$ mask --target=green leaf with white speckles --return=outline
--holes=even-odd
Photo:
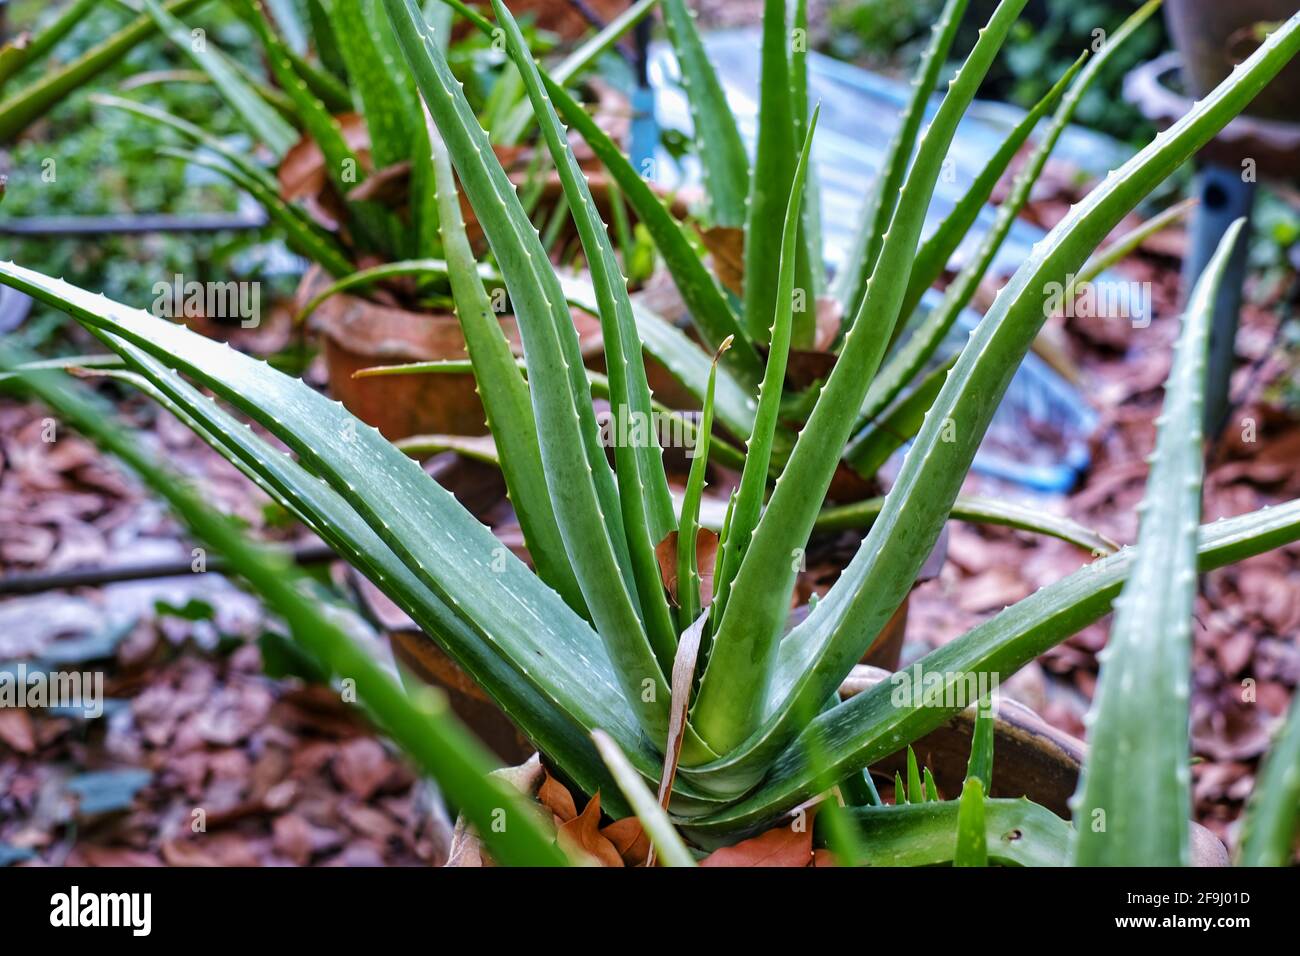
[[[1102,665],[1089,719],[1088,751],[1072,806],[1077,836],[1072,860],[1079,865],[1128,866],[1184,866],[1190,864],[1190,744],[1188,735],[1192,618],[1197,587],[1196,550],[1204,456],[1202,428],[1206,357],[1217,291],[1244,223],[1241,219],[1228,230],[1190,298],[1169,376],[1146,493],[1139,508],[1141,521],[1133,569],[1118,600],[1107,646],[1098,657]]]
[[[445,142],[465,194],[474,209],[503,274],[520,328],[545,474],[568,557],[593,620],[626,693],[652,740],[666,740],[669,692],[665,672],[657,660],[637,605],[635,580],[623,526],[619,495],[602,445],[574,325],[563,291],[537,234],[437,44],[417,4],[410,0],[383,0],[419,90]]]
[[[640,342],[625,280],[606,227],[598,214],[590,189],[545,91],[536,67],[514,18],[500,0],[493,0],[493,6],[504,33],[507,48],[517,67],[560,180],[585,253],[603,335],[607,377],[611,394],[611,411],[619,438],[614,444],[618,496],[641,615],[650,642],[665,673],[671,669],[677,635],[654,549],[677,526],[655,428],[648,427],[654,420]]]
[[[709,208],[716,225],[738,227],[743,226],[750,176],[750,168],[744,145],[718,76],[708,58],[694,21],[695,15],[683,0],[662,0],[664,22],[678,62],[693,121],[696,153],[701,164]]]

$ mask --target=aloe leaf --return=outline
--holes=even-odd
[[[861,211],[858,228],[846,259],[832,287],[832,293],[841,304],[846,323],[852,323],[865,296],[867,283],[873,272],[909,166],[928,102],[956,35],[967,5],[967,0],[947,0],[940,16],[932,28],[932,36],[913,84],[912,95],[886,152],[881,168]]]
[[[750,180],[745,222],[743,312],[746,329],[755,341],[766,342],[772,327],[773,302],[777,301],[782,239],[770,226],[782,218],[790,203],[790,186],[793,181],[797,158],[788,48],[789,44],[785,0],[765,0],[762,30],[758,127],[755,162]],[[794,330],[793,341],[805,348],[811,340],[813,311],[808,309],[795,319],[800,327]]]
[[[742,742],[759,727],[802,552],[864,396],[897,317],[924,216],[957,125],[1026,0],[1002,0],[950,88],[925,136],[903,191],[858,320],[850,329],[836,364],[759,521],[715,637],[709,664],[704,676],[695,716],[709,745],[723,754]],[[814,700],[823,701],[834,688],[825,686]]]
[[[1100,677],[1089,718],[1089,750],[1072,805],[1077,834],[1073,861],[1080,865],[1190,865],[1190,744],[1188,736],[1192,617],[1196,592],[1196,534],[1201,505],[1205,365],[1217,291],[1245,219],[1229,228],[1190,298],[1167,384],[1147,489],[1139,509],[1141,521],[1134,565],[1118,600],[1108,643],[1100,655]],[[1133,776],[1140,771],[1148,785],[1133,786]]]
[[[882,409],[849,443],[843,457],[846,464],[865,477],[874,477],[891,455],[914,437],[921,428],[926,413],[933,403],[956,360],[956,355],[926,375],[911,392],[886,411]],[[869,391],[866,402],[871,403],[872,397]]]
[[[522,726],[550,719],[552,709],[575,715],[579,727],[630,728],[620,739],[625,750],[635,749],[638,738],[633,708],[590,626],[412,461],[339,406],[297,380],[191,331],[10,264],[0,264],[0,280],[68,312],[87,326],[125,340],[163,363],[178,369],[258,421],[297,454],[305,467],[329,482],[419,582],[451,610],[463,646],[448,653],[477,655],[479,660],[505,662],[534,689],[552,698],[538,716],[516,715]],[[643,750],[647,773],[654,774],[654,757]],[[485,680],[489,693],[515,693]],[[383,587],[386,575],[378,574],[375,581]],[[591,750],[583,729],[581,745]]]
[[[610,137],[600,129],[592,116],[559,85],[544,76],[550,97],[565,122],[581,135],[615,181],[640,221],[647,229],[661,255],[688,310],[691,321],[699,332],[707,349],[714,350],[728,336],[734,337],[736,343],[728,353],[728,366],[749,381],[757,381],[762,371],[757,352],[714,277],[705,266],[678,223],[638,170],[634,168]],[[701,352],[701,357],[707,362],[710,354]]]
[[[748,761],[760,757],[765,775],[762,785],[738,803],[689,824],[709,833],[763,824],[816,793],[816,776],[802,744],[802,734],[818,734],[818,740],[828,742],[828,759],[836,776],[866,767],[897,751],[903,742],[917,740],[966,707],[935,706],[932,700],[919,707],[906,685],[886,681],[820,716],[773,762],[781,737],[767,738],[733,754],[706,771],[686,774],[696,785],[716,789],[730,777],[739,785],[754,778],[746,773]],[[917,662],[922,673],[945,674],[945,691],[982,674],[1003,681],[1022,666],[1061,641],[1105,616],[1133,566],[1133,547],[1083,566],[1079,571],[1034,593]],[[1300,504],[1299,500],[1231,519],[1213,522],[1200,528],[1199,568],[1203,572],[1300,540]],[[807,666],[795,632],[782,643],[790,666]]]
[[[268,148],[277,159],[282,159],[298,138],[293,128],[280,117],[259,92],[250,86],[226,56],[206,39],[196,40],[188,27],[154,0],[142,0],[145,8],[163,34],[176,46],[187,53],[196,66],[207,74],[227,102],[256,137]]]
[[[929,767],[925,767],[923,773],[925,787],[926,801],[936,801],[940,800],[937,784]]]
[[[795,142],[803,142],[806,138],[811,115],[808,89],[808,50],[810,42],[808,23],[808,0],[795,0],[791,22],[791,91]],[[801,250],[807,258],[806,274],[811,284],[809,291],[810,301],[826,292],[826,265],[824,259],[820,191],[816,166],[809,170],[804,189],[801,238]]]
[[[347,77],[346,65],[328,13],[325,6],[326,0],[307,0],[307,10],[312,32],[315,51],[323,67],[331,75],[342,83]],[[352,99],[349,93],[347,100],[350,109]]]
[[[905,805],[910,802],[908,797],[907,790],[900,772],[895,770],[894,785],[894,799],[895,805]]]
[[[695,15],[684,0],[663,0],[664,22],[678,62],[692,117],[696,153],[700,161],[710,213],[715,225],[740,228],[745,222],[746,204],[750,186],[750,167],[743,142],[720,81],[706,54],[703,42],[694,22]]]
[[[729,364],[739,373],[757,381],[762,371],[758,355],[715,279],[706,268],[680,226],[648,184],[642,172],[634,168],[618,147],[580,103],[543,70],[542,77],[553,105],[564,121],[580,134],[608,171],[654,240],[690,313],[691,320],[699,331],[708,349],[713,350],[728,336],[735,337],[735,346],[727,354]],[[459,0],[442,1],[467,18],[484,34],[493,37],[495,27],[485,18]],[[697,382],[702,394],[704,379],[703,375]],[[709,354],[701,353],[707,368]]]
[[[473,364],[466,360],[437,360],[429,362],[419,362],[390,366],[377,366],[359,370],[352,375],[356,378],[377,377],[411,374],[474,374]],[[681,446],[687,448],[700,447],[700,424],[686,414],[672,410],[655,401],[651,407],[661,421],[669,423],[681,436]],[[446,450],[461,450],[454,443],[465,436],[419,436],[397,442],[398,446],[414,454],[432,454]],[[739,471],[744,466],[745,454],[713,435],[708,446],[709,461]],[[609,381],[601,374],[588,369],[587,374],[594,398],[609,400]],[[490,457],[485,455],[484,446],[480,445],[475,449],[480,459],[494,464],[498,461],[494,448]],[[515,363],[522,372],[527,370],[520,359]],[[466,449],[477,447],[467,444]]]
[[[677,547],[678,617],[679,629],[684,631],[699,619],[701,611],[701,589],[696,542],[699,529],[699,508],[705,482],[713,418],[713,404],[716,381],[716,369],[721,353],[715,359],[706,394],[699,430],[700,440],[694,451],[681,511]],[[729,341],[723,343],[722,351],[730,345]]]
[[[418,103],[396,47],[386,18],[378,7],[378,0],[327,0],[326,8],[348,72],[349,82],[365,119],[371,139],[373,159],[376,168],[382,168],[410,159],[420,114]]]
[[[585,603],[566,555],[547,487],[529,393],[478,271],[466,232],[453,172],[445,146],[431,121],[428,130],[442,239],[457,314],[491,433],[500,454],[502,473],[528,549],[540,577],[553,587],[570,607],[585,615]]]
[[[157,28],[153,20],[148,15],[142,15],[67,65],[56,69],[0,102],[0,143],[7,143],[34,121],[47,114],[66,97],[104,71],[120,63],[127,53],[144,40],[152,36]],[[173,0],[165,8],[172,16],[183,16],[206,0]]]
[[[666,739],[668,687],[635,603],[635,582],[631,570],[617,489],[602,447],[573,322],[554,271],[503,170],[413,0],[383,0],[420,91],[446,143],[464,191],[477,215],[504,275],[521,332],[545,473],[567,552],[590,613],[626,693],[653,741]]]
[[[639,0],[631,5],[549,70],[550,78],[557,84],[566,85],[582,74],[612,48],[616,43],[654,10],[660,0]],[[487,125],[499,143],[513,145],[520,140],[533,117],[532,102],[524,98],[499,126]]]
[[[143,103],[109,94],[94,93],[89,97],[93,103],[124,111],[175,130],[191,142],[219,155],[257,185],[261,191],[275,192],[278,188],[277,180],[266,168],[252,159],[247,153],[229,145],[219,137],[196,125],[162,109]]]
[[[337,494],[286,456],[259,438],[197,390],[127,343],[98,333],[142,372],[109,370],[104,372],[141,390],[164,407],[371,580],[469,673],[480,686],[489,688],[497,704],[549,757],[562,763],[575,782],[592,793],[608,783],[596,754],[592,752],[580,719],[566,703],[566,682],[562,676],[536,688],[504,657],[499,655],[412,575],[387,546]],[[613,723],[632,742],[640,736],[630,713],[623,724]],[[622,706],[610,674],[604,683],[616,711]],[[598,696],[585,684],[578,692],[586,699]],[[590,714],[599,718],[599,705]]]
[[[790,732],[799,696],[821,702],[859,659],[907,593],[940,532],[994,411],[1044,319],[1054,284],[1061,285],[1081,266],[1095,246],[1140,199],[1181,165],[1246,105],[1300,48],[1300,13],[1277,31],[1215,91],[1097,187],[1038,244],[974,332],[933,406],[887,497],[882,513],[830,592],[781,644],[782,655],[768,698],[766,727],[754,739],[771,743]],[[840,360],[781,480],[787,481],[826,403],[854,340],[851,332]],[[763,520],[774,513],[782,489],[780,482]],[[805,496],[819,485],[801,481],[794,483]],[[751,550],[763,534],[762,521]],[[786,659],[786,648],[799,650]]]
[[[1239,856],[1240,865],[1283,867],[1291,864],[1300,816],[1300,695],[1297,695],[1280,733],[1275,738],[1256,781],[1244,818]]]
[[[354,680],[360,700],[377,722],[479,827],[488,846],[502,863],[519,865],[562,865],[566,862],[535,810],[518,794],[490,776],[493,760],[451,714],[445,698],[427,691],[412,700],[390,675],[306,594],[301,576],[280,558],[249,542],[231,521],[206,505],[179,477],[158,464],[96,407],[46,373],[24,373],[25,384],[67,421],[125,463],[168,503],[196,536],[224,555],[287,623],[295,639],[332,672]],[[10,364],[6,353],[0,353],[0,364]]]
[[[1104,556],[1119,550],[1119,545],[1106,536],[1067,517],[1024,505],[981,496],[958,496],[948,517],[969,523],[1000,526],[1060,539],[1078,547],[1094,556]],[[886,499],[877,497],[845,505],[825,508],[819,513],[814,529],[821,533],[869,528],[880,515]]]
[[[1075,281],[1075,285],[1090,281],[1117,264],[1139,248],[1147,239],[1169,227],[1190,212],[1200,202],[1196,196],[1172,205],[1126,233],[1091,258],[1081,269]]]
[[[995,719],[991,702],[981,701],[977,711],[968,766],[966,780],[978,780],[985,795],[990,794],[993,765]]]
[[[620,437],[614,448],[619,501],[642,616],[651,644],[665,672],[670,670],[677,638],[654,547],[677,527],[660,448],[656,440],[650,396],[637,328],[624,276],[616,256],[605,223],[600,219],[586,180],[544,90],[536,66],[512,15],[500,0],[493,0],[493,7],[540,124],[581,239],[598,302],[614,420]],[[628,440],[621,440],[626,421]]]
[[[596,730],[592,735],[597,748],[627,801],[631,805],[654,849],[655,855],[666,867],[692,867],[696,865],[694,858],[673,826],[669,818],[614,740],[602,731]]]
[[[867,421],[879,414],[923,368],[973,297],[1020,213],[1028,202],[1033,189],[1059,139],[1071,121],[1082,99],[1107,62],[1159,7],[1161,0],[1149,0],[1124,23],[1079,73],[1081,60],[1075,63],[1067,77],[1077,74],[1057,108],[1046,134],[1014,181],[1011,193],[999,209],[993,225],[983,238],[972,259],[948,288],[939,307],[932,311],[904,345],[892,356],[873,383],[863,404],[862,418]],[[925,290],[912,288],[918,300]]]
[[[561,763],[575,782],[587,792],[595,792],[608,784],[598,756],[592,751],[585,729],[594,720],[608,727],[631,747],[641,736],[624,704],[604,661],[600,662],[601,675],[592,681],[589,664],[581,669],[580,683],[548,666],[540,669],[535,664],[537,652],[501,653],[423,585],[357,514],[332,489],[257,436],[188,383],[127,342],[97,333],[141,371],[118,374],[161,404],[371,580],[482,687],[488,689],[499,708],[549,757]],[[635,751],[644,762],[646,754]]]
[[[953,865],[959,867],[983,867],[988,865],[989,855],[985,814],[985,799],[982,784],[978,778],[968,778],[965,782],[958,806],[956,841],[953,858]]]
[[[276,192],[267,189],[224,156],[162,146],[156,152],[161,156],[168,156],[218,172],[246,191],[262,204],[271,219],[284,230],[286,240],[290,247],[317,263],[333,275],[345,275],[351,271],[352,266],[336,242],[315,224],[306,220],[296,207],[283,201]]]
[[[1087,59],[1086,53],[1074,63],[1013,129],[1011,133],[981,169],[968,190],[927,240],[918,249],[901,312],[905,317],[913,314],[925,293],[941,275],[950,259],[974,225],[1000,179],[1043,116],[1054,108]]]
[[[916,756],[913,748],[910,745],[907,749],[907,803],[919,803],[924,802],[924,794]]]
[[[746,448],[747,453],[721,563],[722,575],[715,583],[715,622],[725,614],[730,588],[758,522],[766,489],[793,331],[795,267],[805,181],[819,113],[815,114],[809,124],[792,183],[785,214],[780,251],[780,263],[772,327],[766,332],[770,342],[767,365],[760,388],[758,406]]]
[[[321,151],[327,175],[340,196],[345,196],[365,177],[359,158],[347,144],[341,126],[299,76],[290,59],[289,50],[271,28],[269,19],[261,0],[232,0],[258,36],[277,82],[290,99],[304,127]],[[362,201],[347,204],[348,214],[356,219],[364,238],[373,246],[392,248],[399,244],[403,227],[392,212],[375,203]]]
[[[958,800],[935,803],[904,804],[849,808],[847,812],[858,822],[862,838],[863,858],[854,862],[858,865],[881,866],[934,866],[954,863],[957,855],[957,825],[960,808]],[[1001,866],[1027,866],[1048,867],[1065,865],[1070,837],[1070,826],[1047,809],[1026,799],[986,799],[983,803],[985,819],[985,840],[989,862]],[[823,838],[823,824],[818,820],[814,838],[820,843]]]

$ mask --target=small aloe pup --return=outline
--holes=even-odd
[[[840,782],[850,794],[867,790],[863,769],[905,747],[962,710],[957,695],[898,703],[887,684],[840,702],[835,693],[906,593],[948,518],[992,413],[1044,320],[1051,287],[1076,274],[1122,217],[1212,137],[1300,50],[1300,13],[1288,20],[1219,88],[1098,186],[1059,223],[1017,270],[948,372],[872,528],[828,594],[787,633],[798,563],[906,298],[924,216],[959,120],[1025,2],[1000,2],[921,139],[839,359],[766,496],[775,402],[800,270],[803,197],[815,124],[809,117],[781,217],[770,333],[740,485],[722,529],[709,598],[698,558],[677,561],[676,596],[664,586],[654,549],[673,534],[690,539],[704,468],[696,469],[681,518],[668,492],[659,447],[649,436],[615,449],[612,466],[600,438],[568,305],[573,283],[557,274],[442,52],[437,35],[414,0],[383,0],[395,36],[455,176],[439,176],[445,205],[457,183],[479,219],[519,321],[525,351],[522,371],[490,343],[480,272],[464,254],[455,216],[440,222],[457,254],[459,317],[485,333],[471,361],[483,393],[510,399],[496,422],[515,506],[549,534],[532,556],[546,580],[518,559],[409,458],[306,384],[187,330],[12,264],[0,266],[0,280],[65,310],[102,340],[154,396],[364,573],[472,675],[567,780],[617,815],[648,806],[638,785],[660,789],[673,831],[697,850],[729,843],[780,822],[788,812]],[[604,328],[609,402],[619,411],[646,415],[652,407],[639,357],[645,341],[621,271],[556,111],[564,90],[538,70],[505,4],[492,8],[565,189],[592,274],[583,285]],[[1144,553],[1142,541],[1046,587],[920,660],[950,687],[969,674],[1001,680],[1105,613]],[[979,773],[958,808],[890,817],[903,830],[946,820],[959,830],[946,850],[966,864],[1000,857],[978,839],[979,824],[1045,827],[1042,807],[985,800],[987,776]],[[1195,566],[1204,571],[1300,538],[1300,501],[1200,528],[1195,539]],[[1169,415],[1180,422],[1196,400],[1195,366],[1182,358],[1170,388]],[[719,407],[727,352],[706,370],[705,405]],[[1179,491],[1174,524],[1186,563],[1192,497]],[[218,401],[259,423],[293,452],[288,456],[247,430]],[[1268,834],[1284,832],[1287,818],[1263,797]],[[1045,861],[1064,862],[1070,835],[1060,828]],[[1174,481],[1187,481],[1190,454],[1181,448]],[[1161,520],[1143,525],[1144,541],[1169,526]],[[665,833],[657,813],[646,829]]]

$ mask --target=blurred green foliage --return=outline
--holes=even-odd
[[[195,214],[236,211],[239,193],[218,178],[197,175],[180,162],[156,156],[158,146],[180,144],[172,132],[119,111],[96,107],[89,97],[96,91],[119,90],[121,82],[142,72],[188,69],[188,61],[158,38],[140,45],[118,65],[72,96],[31,127],[0,158],[8,182],[0,219],[9,220],[64,216],[98,216],[152,213]],[[49,238],[6,236],[0,256],[30,263],[33,267],[129,303],[148,305],[153,285],[178,273],[199,278],[227,271],[231,256],[267,239],[264,233],[197,234]],[[236,118],[210,86],[200,83],[172,81],[154,84],[134,93],[222,135],[239,136]],[[50,62],[68,62],[136,16],[116,2],[103,2],[53,50]],[[250,32],[219,4],[208,4],[193,17],[223,49],[246,60],[255,51]],[[60,3],[20,2],[9,11],[7,28],[11,36],[25,29],[36,33],[66,6]],[[37,79],[49,65],[39,62],[10,80],[10,90]],[[44,307],[36,306],[31,321],[38,321]]]
[[[1029,108],[1042,97],[1082,51],[1101,39],[1095,30],[1114,31],[1140,4],[1133,0],[1032,0],[1014,29],[1001,56],[981,88],[981,96]],[[827,53],[875,68],[911,72],[929,38],[929,27],[943,5],[942,0],[839,0],[830,7]],[[1154,17],[1129,41],[1123,53],[1106,66],[1080,105],[1075,121],[1128,142],[1145,142],[1154,131],[1134,108],[1122,99],[1123,75],[1136,64],[1156,56],[1168,44],[1162,19]],[[974,44],[975,33],[996,4],[989,0],[973,0],[956,46],[959,53]]]

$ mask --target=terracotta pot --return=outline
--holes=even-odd
[[[343,292],[324,301],[313,313],[312,322],[321,332],[331,394],[363,421],[377,428],[390,441],[423,434],[481,435],[487,433],[483,409],[471,374],[430,374],[353,378],[357,370],[380,365],[468,358],[458,320],[452,315],[430,315],[385,305]],[[599,322],[582,315],[574,315],[585,355],[600,346]],[[302,278],[297,299],[304,303],[329,283],[327,275],[315,266]],[[513,316],[503,316],[499,322],[516,355],[522,354],[517,326]]]
[[[1087,745],[1051,725],[1029,708],[1004,696],[999,702],[995,731],[992,797],[1027,797],[1066,819],[1070,817],[1068,802],[1076,788]],[[965,776],[974,729],[974,708],[962,712],[912,744],[919,762],[932,771],[941,794],[950,799],[960,793]],[[1209,830],[1192,823],[1192,857],[1195,866],[1228,866],[1227,849]],[[840,688],[840,697],[845,700],[890,678],[890,672],[876,667],[858,666]],[[897,772],[906,774],[906,748],[871,766],[871,772],[889,783]]]

